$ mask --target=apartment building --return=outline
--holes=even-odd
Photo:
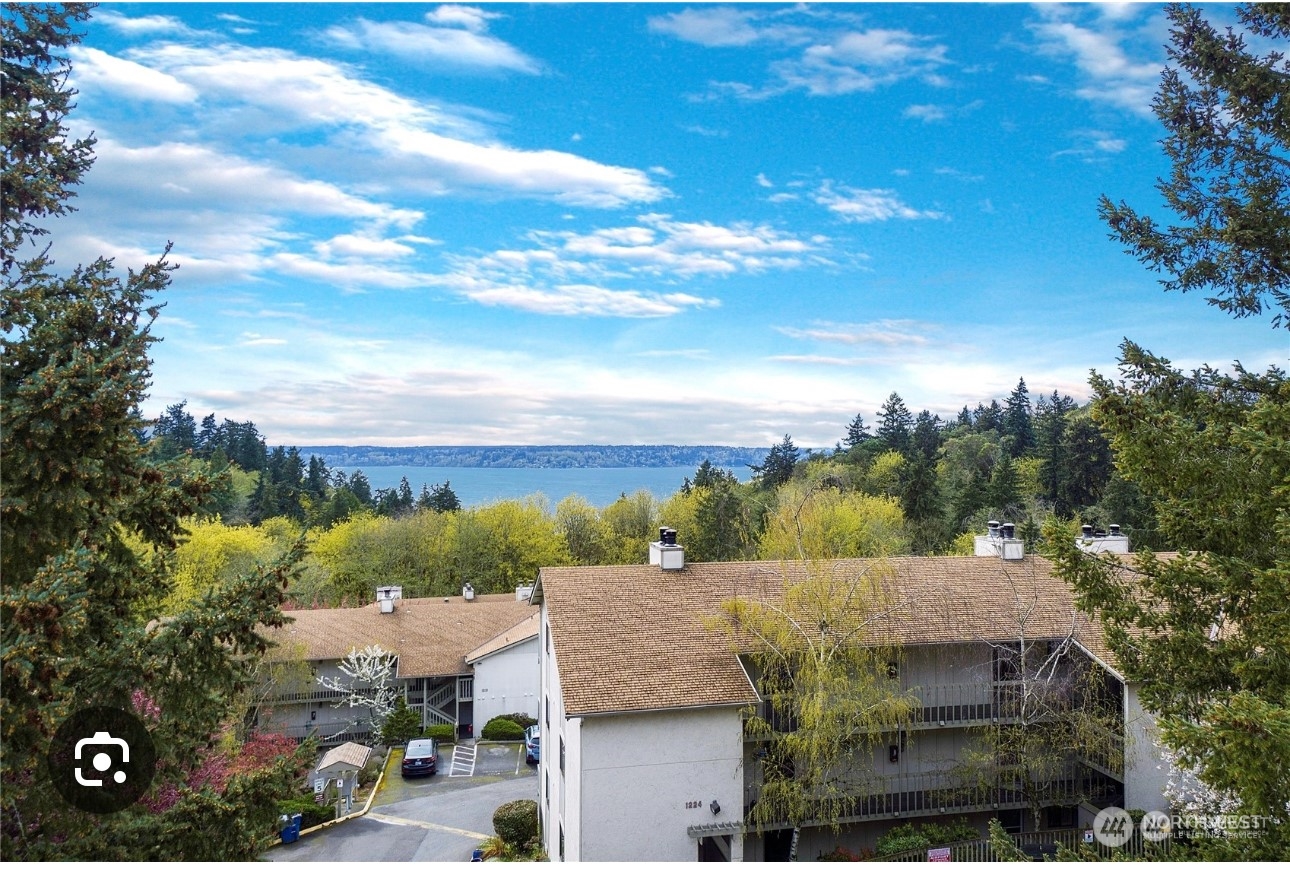
[[[503,712],[535,712],[537,708],[536,608],[529,604],[530,587],[511,594],[476,595],[468,586],[461,596],[403,599],[399,587],[378,588],[374,602],[358,607],[287,611],[288,624],[264,632],[274,645],[269,657],[274,663],[258,716],[261,726],[299,738],[314,736],[325,746],[372,738],[372,715],[366,708],[345,706],[346,693],[325,687],[319,680],[328,678],[352,683],[340,670],[341,661],[352,651],[378,645],[396,659],[390,687],[422,716],[423,723],[455,725],[461,737],[480,731],[487,716]]]
[[[541,607],[538,637],[543,754],[539,770],[539,807],[547,853],[553,861],[709,861],[812,860],[837,846],[862,849],[899,822],[965,819],[982,829],[995,816],[1014,830],[1084,826],[1103,806],[1161,808],[1160,774],[1153,753],[1151,718],[1138,707],[1136,690],[1125,683],[1096,623],[1076,609],[1070,588],[1002,526],[978,539],[978,555],[804,562],[685,563],[683,549],[666,529],[651,549],[651,565],[541,569],[532,600]],[[914,703],[908,721],[883,733],[848,768],[853,791],[838,833],[821,822],[773,823],[758,830],[747,825],[761,793],[767,739],[744,729],[751,713],[780,726],[792,715],[771,713],[759,690],[747,644],[738,644],[717,617],[732,598],[775,604],[786,588],[822,571],[842,580],[881,573],[889,596],[874,619],[875,633],[897,645],[887,679]],[[1048,681],[1077,709],[1094,694],[1111,707],[1110,736],[1073,751],[1036,786],[1024,787],[975,764],[968,753],[997,726],[1015,726],[1024,718],[1031,680],[1016,673],[1022,650],[1049,669]],[[1087,549],[1127,552],[1127,541],[1114,534],[1086,538]]]

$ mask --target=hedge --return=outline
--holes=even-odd
[[[452,743],[456,741],[456,731],[453,725],[445,724],[433,724],[425,727],[421,736],[435,739],[441,742]]]
[[[526,799],[508,802],[497,808],[493,815],[493,825],[497,835],[513,848],[523,847],[538,835],[538,809],[536,800]]]
[[[515,722],[500,716],[492,719],[486,724],[481,734],[482,739],[496,741],[507,741],[524,740],[524,728]]]

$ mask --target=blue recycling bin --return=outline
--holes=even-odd
[[[481,849],[474,849],[472,852],[471,862],[483,862],[483,855]]]
[[[288,817],[284,815],[281,819],[282,823],[282,827],[280,833],[280,837],[283,844],[293,843],[297,841],[300,835],[302,820],[302,813],[293,814]]]

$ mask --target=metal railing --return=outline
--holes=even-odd
[[[971,782],[961,771],[936,771],[890,778],[875,777],[857,782],[843,799],[834,798],[830,803],[834,810],[841,810],[838,822],[852,822],[913,816],[987,811],[999,809],[1015,809],[1030,806],[1031,799],[1019,783],[1004,780],[992,785],[985,781]],[[1033,790],[1040,796],[1041,806],[1068,805],[1083,802],[1103,806],[1117,804],[1122,800],[1123,788],[1119,782],[1082,765],[1071,765],[1046,779]],[[745,811],[748,815],[760,797],[760,786],[754,785],[745,788]],[[816,824],[808,819],[798,825]]]
[[[1103,859],[1121,858],[1138,859],[1163,857],[1169,853],[1169,837],[1159,842],[1146,840],[1140,831],[1135,830],[1130,838],[1119,847],[1111,847],[1097,841],[1088,829],[1071,830],[1070,829],[1012,834],[1008,836],[1018,849],[1032,860],[1055,859],[1061,847],[1075,854],[1091,852]],[[958,842],[942,845],[938,849],[949,849],[951,862],[1002,862],[990,840],[983,838],[975,841]],[[928,862],[928,849],[921,849],[865,860],[883,862]]]

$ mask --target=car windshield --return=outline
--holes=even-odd
[[[433,754],[433,741],[411,741],[408,745],[406,755],[408,757],[413,757],[428,756]]]

